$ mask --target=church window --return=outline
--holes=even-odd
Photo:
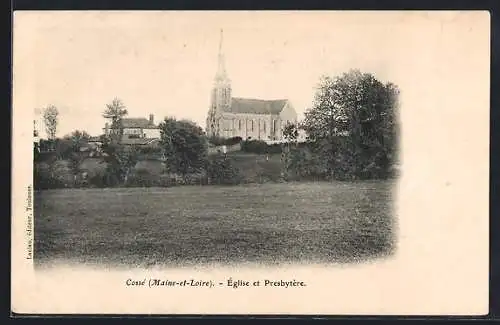
[[[263,131],[266,132],[266,123],[267,122],[263,121]]]
[[[238,129],[241,130],[242,128],[242,121],[240,120],[238,120]]]
[[[276,131],[277,129],[277,125],[276,127],[277,121],[275,120],[273,120],[273,131]]]
[[[251,120],[251,131],[254,131],[254,122],[255,121]]]

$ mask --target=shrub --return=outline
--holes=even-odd
[[[280,144],[270,144],[272,145],[267,145],[267,153],[270,154],[280,154],[282,152],[282,148]]]
[[[34,180],[34,185],[36,189],[51,189],[73,187],[74,185],[74,181],[73,176],[68,169],[64,161],[55,160],[48,163],[43,162],[35,163],[33,172]]]
[[[87,180],[88,186],[93,187],[102,188],[112,186],[118,183],[111,180],[112,176],[106,172],[99,171],[89,176]]]
[[[206,176],[208,179],[208,183],[213,184],[238,184],[242,181],[242,177],[238,169],[234,167],[230,160],[222,157],[216,157],[209,160],[207,164]]]
[[[137,170],[136,170],[128,176],[126,186],[129,187],[149,187],[154,186],[159,183],[158,181],[158,177],[156,177],[150,173],[147,169],[139,169]]]
[[[268,145],[265,141],[259,140],[247,140],[241,142],[241,150],[248,153],[263,154],[279,154],[283,151],[280,144],[274,144]]]
[[[189,174],[182,178],[185,185],[200,185],[207,184],[207,173],[205,172],[200,172],[198,173],[193,173]]]
[[[296,147],[291,147],[289,155],[288,164],[289,178],[295,180],[315,180],[315,181],[328,179],[328,163],[323,159],[321,155],[312,148],[303,144]]]
[[[240,143],[244,140],[241,137],[237,136],[228,138],[218,137],[212,137],[208,138],[209,145],[216,146],[216,147],[225,145],[228,146],[232,146]]]
[[[193,173],[182,176],[182,175],[172,173],[166,174],[158,174],[152,173],[147,169],[137,169],[132,173],[128,176],[127,183],[124,185],[127,187],[169,187],[181,185],[196,185],[207,184],[207,176],[203,173]]]
[[[212,136],[208,138],[208,142],[211,144],[215,146],[219,146],[224,144],[225,139],[221,137]]]
[[[138,147],[137,150],[137,152],[138,154],[147,155],[145,156],[150,155],[161,154],[162,152],[162,148],[159,146],[155,145],[151,145],[151,146]]]
[[[64,181],[60,178],[56,176],[52,177],[53,176],[49,173],[44,171],[34,169],[34,188],[37,190],[47,189],[51,189],[64,188],[65,186]]]
[[[227,139],[224,141],[223,140],[224,145],[231,146],[241,143],[243,139],[241,137],[237,136],[236,137],[232,137]]]
[[[257,140],[247,140],[242,142],[241,146],[241,150],[245,152],[251,153],[262,154],[266,154],[268,145],[263,141]]]
[[[64,159],[62,160],[70,159],[72,153],[76,151],[76,149],[72,141],[67,139],[56,139],[55,144],[55,151],[59,159]]]

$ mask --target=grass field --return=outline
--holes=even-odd
[[[35,193],[35,260],[38,265],[53,260],[83,263],[136,266],[173,265],[199,263],[232,263],[247,262],[270,263],[295,262],[352,262],[386,255],[393,250],[392,181],[346,183],[298,183],[231,186],[189,186],[169,188],[138,188],[48,190]]]

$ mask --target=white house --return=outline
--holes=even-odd
[[[160,139],[160,130],[158,126],[154,123],[154,115],[150,114],[149,119],[143,118],[123,118],[121,125],[123,130],[122,141],[123,144],[138,144],[147,143],[151,140]],[[104,130],[105,135],[116,133],[119,130],[109,127],[109,123],[106,123]]]

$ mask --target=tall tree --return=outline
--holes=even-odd
[[[294,142],[294,143],[298,140],[299,130],[299,125],[294,123],[287,123],[284,127],[283,131],[283,135],[286,141],[289,142]]]
[[[205,167],[207,159],[208,142],[202,128],[190,121],[180,120],[173,118],[166,118],[160,125],[161,139],[160,141],[165,158],[165,162],[166,168],[169,172],[181,174],[184,178],[190,173],[195,173],[200,171]]]
[[[118,98],[114,98],[110,104],[106,104],[106,108],[102,116],[110,121],[111,130],[118,133],[111,133],[114,135],[112,139],[118,142],[121,140],[123,132],[122,125],[122,118],[128,114],[126,107],[122,101]]]
[[[319,84],[312,108],[306,112],[304,126],[309,138],[315,142],[323,160],[327,163],[330,174],[339,171],[349,178],[372,177],[382,177],[387,171],[395,158],[397,127],[397,112],[399,89],[392,83],[384,84],[369,73],[362,73],[357,70],[352,70],[338,77],[323,77]]]
[[[293,143],[295,148],[297,143],[298,137],[298,126],[293,123],[287,123],[284,127],[283,132],[283,136],[286,142],[282,143],[281,158],[282,167],[281,172],[281,176],[283,180],[287,181],[289,177],[290,162],[291,148],[291,144]]]
[[[43,118],[48,139],[52,144],[52,148],[53,146],[53,142],[55,141],[57,132],[58,120],[59,112],[57,108],[54,105],[50,105],[44,109],[43,114]]]

